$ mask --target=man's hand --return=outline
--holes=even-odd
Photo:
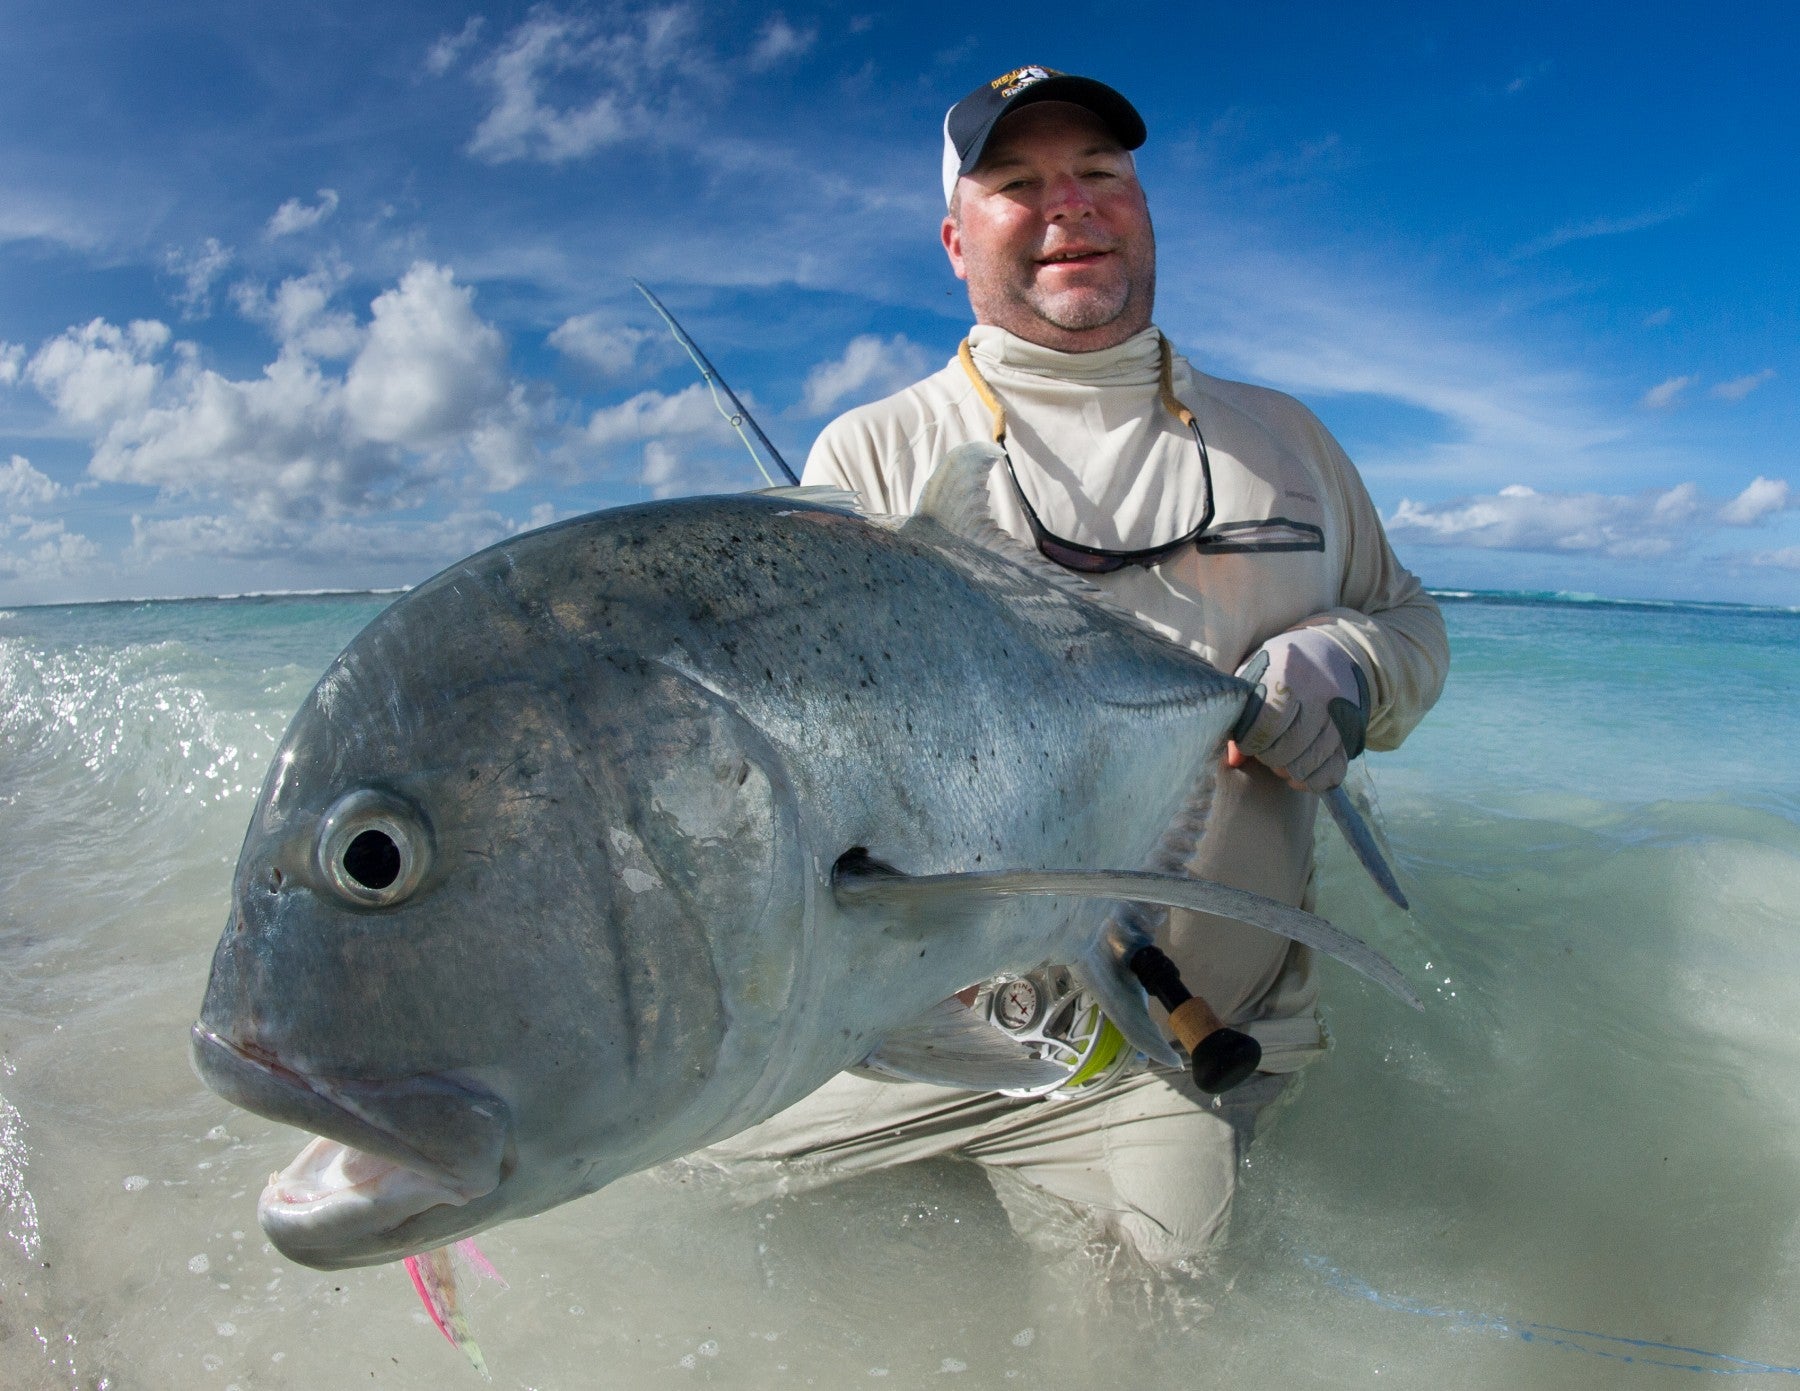
[[[1320,628],[1304,628],[1277,635],[1264,644],[1236,674],[1258,686],[1227,750],[1227,766],[1239,767],[1253,756],[1266,764],[1296,788],[1322,794],[1343,782],[1349,761],[1363,752],[1369,701],[1367,679],[1355,661]]]

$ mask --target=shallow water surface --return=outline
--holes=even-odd
[[[1151,1281],[1074,1230],[1015,1236],[979,1170],[940,1162],[756,1204],[678,1168],[646,1175],[480,1239],[507,1286],[468,1279],[472,1326],[500,1387],[1123,1386],[1571,1388],[1678,1385],[1725,1373],[1787,1384],[1800,1375],[1800,1030],[1800,619],[1780,613],[1479,600],[1447,604],[1457,666],[1445,701],[1402,751],[1372,759],[1375,798],[1416,912],[1390,910],[1336,843],[1324,838],[1323,910],[1388,951],[1428,998],[1417,1015],[1328,962],[1325,1005],[1336,1041],[1251,1153],[1230,1241],[1209,1269],[1177,1282]],[[285,721],[334,652],[386,602],[368,596],[26,609],[0,616],[0,1388],[437,1388],[480,1381],[428,1324],[399,1266],[321,1275],[275,1256],[254,1224],[256,1192],[302,1143],[298,1133],[234,1110],[198,1085],[185,1054],[250,804]]]

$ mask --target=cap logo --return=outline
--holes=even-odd
[[[1005,74],[990,83],[990,87],[998,91],[1003,99],[1009,100],[1017,93],[1038,82],[1060,74],[1056,71],[1039,66],[1027,66]]]

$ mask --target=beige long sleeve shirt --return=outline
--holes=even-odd
[[[1435,701],[1449,665],[1445,629],[1436,605],[1394,555],[1362,482],[1341,448],[1309,410],[1281,392],[1203,375],[1177,355],[1171,379],[1175,395],[1196,417],[1210,455],[1215,515],[1206,540],[1150,568],[1129,567],[1095,580],[1150,625],[1226,671],[1234,671],[1268,637],[1301,626],[1322,626],[1357,661],[1370,683],[1369,748],[1395,748]],[[1205,487],[1195,438],[1160,402],[1160,334],[1152,328],[1111,349],[1074,355],[1034,345],[993,326],[976,326],[969,335],[973,359],[1006,413],[1006,444],[1020,481],[1044,525],[1065,539],[1112,549],[1146,548],[1191,531],[1204,513]],[[872,512],[909,514],[938,463],[955,445],[992,437],[993,418],[957,359],[894,396],[844,414],[824,429],[808,457],[803,480],[855,490]],[[1263,931],[1203,915],[1175,911],[1164,943],[1191,988],[1264,1043],[1266,1070],[1297,1068],[1322,1049],[1310,951]],[[1211,818],[1191,869],[1195,874],[1303,906],[1311,906],[1312,830],[1317,801],[1255,764],[1222,771]],[[998,469],[989,481],[995,520],[1029,546],[1031,531],[1010,480]]]

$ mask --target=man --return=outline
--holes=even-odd
[[[1110,86],[1041,68],[1022,68],[977,89],[951,108],[945,123],[943,244],[978,321],[956,359],[920,384],[833,421],[811,450],[804,481],[854,489],[874,513],[911,513],[935,466],[959,443],[998,438],[1008,456],[989,484],[998,525],[1059,563],[1086,573],[1147,623],[1222,668],[1256,674],[1269,696],[1242,746],[1231,744],[1191,873],[1310,907],[1315,794],[1337,785],[1360,747],[1393,748],[1437,698],[1449,659],[1441,615],[1389,548],[1377,515],[1349,460],[1310,411],[1281,393],[1202,375],[1172,351],[1151,323],[1157,265],[1151,219],[1131,154],[1147,137],[1139,113]],[[1177,910],[1158,937],[1193,991],[1262,1045],[1261,1072],[1220,1099],[1204,1096],[1185,1074],[1146,1068],[1051,1099],[975,1094],[848,1075],[712,1153],[736,1172],[766,1166],[803,1185],[936,1154],[981,1161],[1014,1218],[1058,1209],[1129,1244],[1154,1265],[1175,1265],[1200,1254],[1224,1229],[1240,1154],[1263,1107],[1325,1047],[1309,950],[1248,926]]]

